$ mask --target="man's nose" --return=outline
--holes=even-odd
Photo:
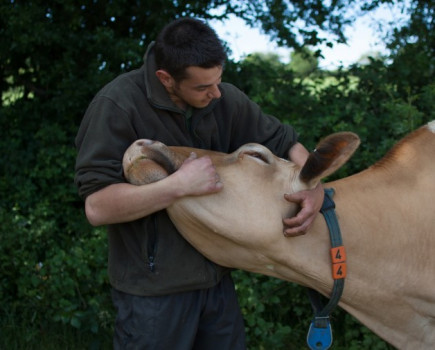
[[[213,85],[210,90],[209,92],[209,96],[212,98],[216,99],[221,97],[221,93],[219,89],[218,85]]]

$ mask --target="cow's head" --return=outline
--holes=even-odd
[[[177,170],[193,150],[199,157],[206,155],[210,156],[224,184],[236,182],[240,186],[244,183],[257,187],[266,183],[272,183],[274,187],[285,193],[289,193],[304,189],[314,188],[321,179],[331,174],[344,164],[359,146],[360,140],[356,134],[349,132],[341,132],[329,136],[322,140],[310,155],[305,165],[301,168],[289,161],[274,156],[267,148],[258,144],[247,144],[230,154],[185,147],[169,147],[160,142],[144,139],[137,140],[126,151],[123,160],[123,167],[126,180],[133,184],[138,185],[150,183],[163,179]]]
[[[216,168],[223,186],[221,191],[208,195],[181,198],[167,208],[170,217],[182,235],[195,247],[211,260],[225,266],[240,268],[253,271],[264,271],[265,261],[265,249],[269,249],[268,256],[272,256],[278,247],[288,241],[283,241],[283,218],[293,216],[298,209],[296,205],[285,200],[284,194],[315,187],[322,178],[329,175],[345,163],[359,145],[359,137],[352,133],[345,132],[331,135],[320,142],[315,151],[311,153],[305,165],[301,168],[294,163],[274,156],[267,148],[257,144],[247,144],[230,154],[180,147],[168,147],[161,143],[148,140],[138,140],[126,151],[123,162],[125,177],[130,182],[139,185],[161,180],[177,170],[193,150],[200,157],[206,155],[211,158]]]

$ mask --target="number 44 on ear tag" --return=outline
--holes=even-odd
[[[308,346],[312,350],[324,350],[329,349],[332,344],[332,332],[329,317],[317,317],[312,321],[308,332],[307,341]]]

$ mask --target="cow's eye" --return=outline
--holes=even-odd
[[[250,156],[258,159],[262,161],[267,164],[270,164],[269,160],[264,154],[257,152],[252,151],[250,152],[246,152],[246,154]]]

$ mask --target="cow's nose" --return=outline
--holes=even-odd
[[[136,145],[140,147],[150,145],[152,145],[155,141],[147,139],[141,139],[136,141]]]

